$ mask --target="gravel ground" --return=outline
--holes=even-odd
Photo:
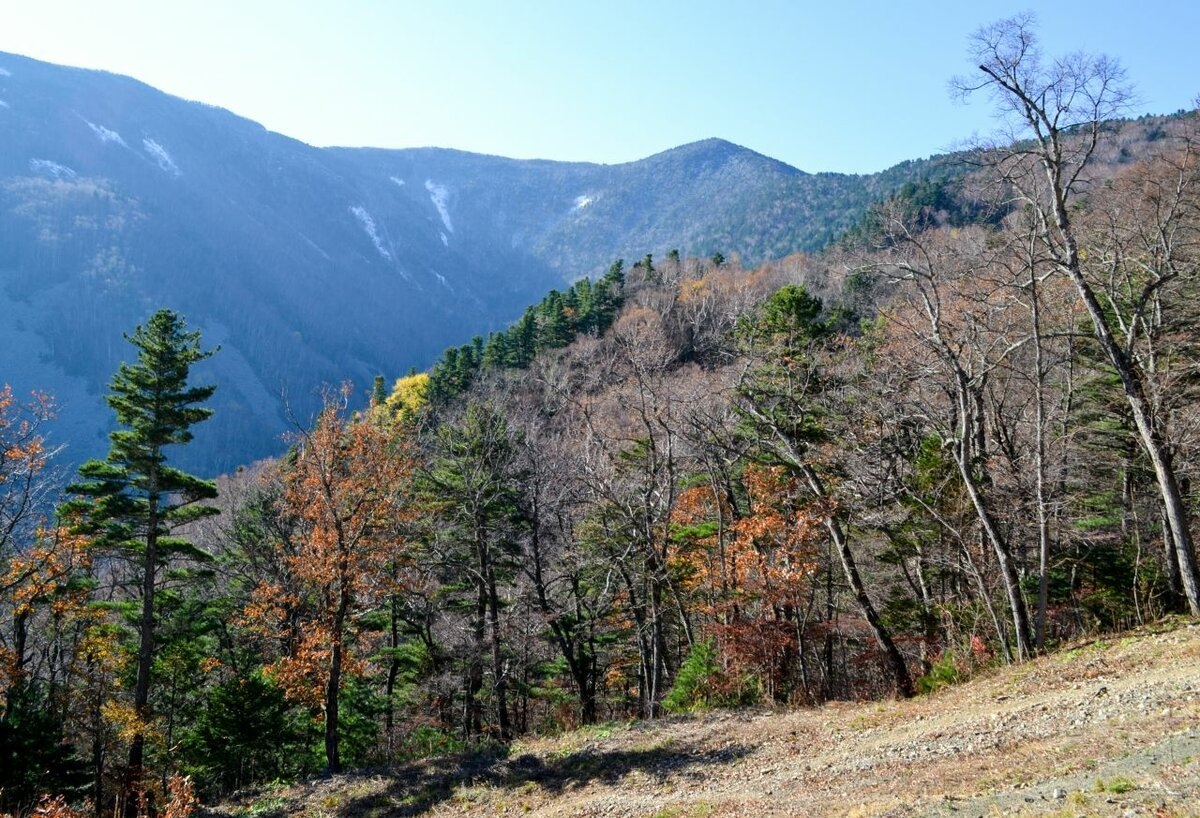
[[[249,793],[208,810],[215,818],[337,818],[468,815],[591,816],[992,816],[1005,815],[1200,816],[1200,623],[1183,620],[1155,628],[1087,643],[914,700],[863,704],[842,703],[791,712],[737,711],[633,725],[587,728],[558,738],[520,743],[507,752],[411,764],[380,772],[317,781],[268,794]]]

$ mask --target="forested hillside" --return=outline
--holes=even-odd
[[[1200,119],[1193,113],[1136,122],[1118,121],[1126,89],[1103,61],[1037,64],[1020,18],[982,31],[974,44],[989,87],[1023,140],[967,152],[965,170],[903,187],[825,251],[752,266],[721,255],[641,254],[546,296],[509,327],[447,350],[429,371],[375,383],[370,407],[353,411],[354,385],[328,391],[316,421],[296,426],[287,455],[210,483],[177,471],[165,457],[207,421],[208,379],[188,369],[213,351],[169,310],[131,334],[140,363],[117,370],[108,400],[123,425],[106,460],[85,465],[54,521],[38,519],[34,499],[48,488],[47,407],[2,394],[0,668],[3,809],[24,812],[46,791],[137,812],[146,791],[178,808],[186,776],[206,799],[260,782],[419,758],[589,724],[740,705],[791,706],[925,693],[999,664],[1019,663],[1082,636],[1150,623],[1172,612],[1200,617],[1200,580],[1194,546],[1200,233]]]

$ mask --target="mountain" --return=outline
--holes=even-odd
[[[62,410],[54,431],[69,463],[104,454],[111,415],[101,398],[108,379],[130,349],[121,337],[160,306],[175,308],[203,333],[204,343],[223,347],[197,376],[218,385],[215,419],[201,427],[180,462],[210,475],[279,451],[290,421],[308,422],[322,385],[351,380],[364,391],[373,377],[427,366],[443,348],[507,324],[551,289],[606,268],[612,260],[677,249],[685,255],[739,254],[750,263],[819,248],[859,219],[867,203],[917,171],[874,177],[808,173],[715,138],[621,165],[514,160],[439,149],[316,149],[219,108],[171,97],[133,79],[0,54],[0,316],[0,379],[22,393],[37,387],[55,395]]]

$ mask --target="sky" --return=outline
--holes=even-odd
[[[126,74],[172,94],[222,107],[308,144],[397,148],[436,146],[511,157],[613,163],[632,161],[696,140],[719,136],[807,171],[871,172],[953,148],[992,129],[990,105],[983,98],[964,104],[950,98],[950,77],[975,70],[966,57],[967,37],[981,26],[1029,9],[1031,3],[828,0],[493,0],[0,0],[0,50],[41,60]],[[1061,0],[1038,5],[1039,33],[1048,56],[1080,50],[1115,57],[1125,66],[1139,96],[1134,113],[1168,113],[1192,107],[1200,91],[1200,5],[1186,0]]]

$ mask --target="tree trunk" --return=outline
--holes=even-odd
[[[836,548],[845,576],[860,610],[870,626],[876,642],[883,652],[895,684],[896,692],[906,698],[915,695],[915,688],[907,663],[875,609],[862,581],[846,532],[837,518],[831,513],[824,521]],[[820,498],[826,496],[823,485],[819,477],[811,467],[805,465],[803,472],[813,493]]]
[[[96,696],[91,705],[91,720],[92,734],[91,763],[93,779],[93,790],[92,794],[94,815],[99,818],[106,808],[104,787],[106,759],[104,733],[106,723],[103,714],[104,694],[97,688]]]
[[[342,656],[342,646],[339,640],[335,639],[331,652],[329,673],[325,695],[325,710],[324,743],[327,761],[325,770],[331,774],[339,773],[341,769],[339,746],[339,700],[338,689],[340,683]]]
[[[139,621],[139,643],[133,705],[138,723],[131,740],[125,782],[122,794],[124,815],[130,818],[137,816],[144,791],[145,735],[143,726],[150,722],[149,694],[155,646],[154,610],[158,553],[158,499],[156,475],[151,474],[148,495],[148,516],[145,552],[143,556],[141,584],[142,608]]]
[[[1038,521],[1038,592],[1035,645],[1039,652],[1045,648],[1048,611],[1049,571],[1051,541],[1047,494],[1046,441],[1047,428],[1044,383],[1046,377],[1037,275],[1030,263],[1030,317],[1034,341],[1035,395],[1035,491]]]
[[[501,741],[509,741],[512,737],[512,729],[508,712],[507,693],[507,672],[504,664],[499,613],[500,604],[496,586],[495,571],[489,559],[486,572],[491,649],[498,725]]]
[[[389,761],[394,760],[395,752],[395,691],[400,669],[398,650],[400,641],[399,626],[399,599],[393,594],[389,599],[390,625],[390,644],[391,652],[389,661],[385,692],[386,699],[385,710],[385,724],[387,748],[387,757]]]
[[[955,463],[981,526],[983,535],[996,556],[1013,620],[1018,660],[1022,661],[1031,657],[1030,635],[1031,631],[1027,607],[1020,586],[1019,577],[1010,551],[995,522],[973,470],[970,441],[975,439],[981,424],[969,421],[974,411],[970,388],[966,374],[959,368],[956,373],[959,417],[958,437],[953,446]]]

